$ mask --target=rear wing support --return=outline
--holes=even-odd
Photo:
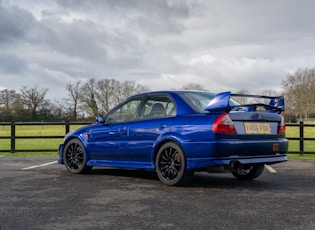
[[[266,112],[274,113],[278,113],[279,114],[285,110],[284,97],[282,96],[264,96],[260,95],[238,94],[232,94],[232,93],[228,91],[229,92],[223,92],[216,95],[210,102],[206,107],[205,110],[211,112],[230,112],[231,110],[236,111],[241,111],[254,112],[259,107],[264,107]],[[268,99],[270,100],[268,104],[260,103],[243,104],[239,104],[234,101],[231,100],[230,96],[237,97],[246,97],[253,98]]]

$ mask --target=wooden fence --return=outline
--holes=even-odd
[[[287,137],[288,140],[299,141],[299,151],[293,151],[287,152],[290,154],[315,154],[315,149],[312,151],[305,151],[305,141],[315,141],[315,138],[305,137],[305,127],[315,127],[315,124],[306,124],[303,122],[298,123],[300,124],[286,124],[286,127],[299,127],[299,136],[297,137]],[[315,137],[315,133],[314,131],[314,135]]]
[[[58,149],[16,149],[16,140],[19,139],[63,139],[65,135],[44,136],[16,136],[16,126],[48,126],[52,125],[56,126],[60,125],[65,127],[65,134],[67,134],[70,130],[70,125],[84,125],[91,124],[91,122],[36,122],[28,123],[20,122],[16,123],[13,122],[9,123],[1,123],[1,126],[11,126],[11,136],[1,136],[0,134],[0,139],[10,139],[11,143],[10,145],[11,147],[10,149],[0,150],[0,152],[7,152],[11,153],[22,152],[56,152]],[[304,151],[304,147],[305,141],[315,141],[315,138],[304,138],[304,127],[315,127],[315,124],[304,124],[302,121],[298,124],[286,124],[287,127],[299,127],[299,137],[287,137],[288,141],[289,140],[299,141],[299,151],[291,151],[287,154],[315,154],[315,151]]]
[[[57,148],[55,149],[16,149],[16,140],[19,139],[61,139],[60,144],[62,140],[66,134],[70,131],[70,126],[73,125],[84,125],[91,124],[91,122],[22,122],[14,123],[16,122],[12,122],[10,123],[1,123],[1,126],[11,126],[11,135],[9,136],[1,136],[0,134],[0,139],[10,139],[11,141],[11,145],[10,143],[11,148],[6,150],[1,150],[0,148],[0,152],[9,152],[13,153],[20,152],[57,152]],[[65,128],[65,135],[60,135],[38,136],[17,136],[16,133],[16,127],[19,126],[55,126],[57,125],[64,126]]]

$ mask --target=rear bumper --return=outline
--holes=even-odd
[[[266,139],[242,140],[218,140],[214,145],[213,154],[212,152],[211,156],[220,157],[239,156],[241,157],[246,156],[250,156],[259,157],[265,155],[275,156],[278,154],[283,154],[287,153],[288,149],[288,140],[284,138],[277,139],[270,139],[264,140]],[[278,147],[275,149],[275,145]]]
[[[187,166],[189,170],[204,168],[208,167],[221,166],[227,166],[235,164],[236,162],[242,164],[265,164],[269,165],[273,164],[287,161],[287,158],[285,154],[274,154],[276,155],[250,156],[243,156],[231,155],[233,156],[219,158],[219,157],[204,159],[206,158],[196,159],[187,159]]]
[[[273,164],[287,161],[286,155],[288,148],[288,140],[284,138],[277,138],[279,139],[259,140],[247,140],[231,139],[219,140],[209,143],[188,144],[184,146],[187,158],[187,166],[189,170],[215,166],[227,166],[236,162],[243,164]]]

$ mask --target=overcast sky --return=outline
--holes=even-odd
[[[57,0],[0,0],[0,89],[13,89],[18,91],[24,86],[31,87],[36,85],[42,88],[48,88],[47,98],[58,99],[66,95],[65,84],[80,80],[114,78],[120,81],[133,80],[148,87],[152,90],[177,89],[188,83],[196,83],[213,92],[225,91],[229,90],[233,92],[245,89],[252,93],[257,93],[267,89],[281,90],[281,82],[289,73],[293,73],[299,68],[315,68],[315,8],[313,0],[272,0],[268,1],[254,0]]]

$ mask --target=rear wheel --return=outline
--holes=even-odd
[[[77,139],[72,139],[66,144],[63,155],[63,159],[65,166],[69,172],[76,174],[89,172],[92,168],[91,166],[86,166],[86,155],[85,150],[81,142]]]
[[[172,142],[168,142],[163,145],[158,151],[155,164],[156,168],[156,172],[161,182],[167,185],[174,186],[183,186],[188,185],[194,175],[194,171],[187,171],[186,160],[185,156],[182,150],[176,143]]]
[[[260,176],[264,169],[264,164],[257,164],[253,165],[241,165],[234,171],[232,173],[237,179],[242,180],[251,180]]]

